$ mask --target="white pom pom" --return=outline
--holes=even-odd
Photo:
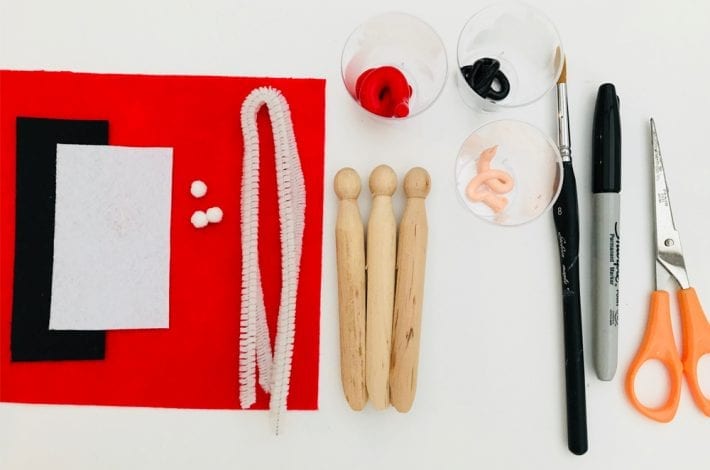
[[[221,221],[223,217],[223,211],[218,207],[212,207],[207,210],[206,214],[207,220],[211,223],[217,223]]]
[[[207,185],[203,181],[199,180],[194,180],[191,185],[191,194],[196,198],[201,198],[206,194],[207,190]]]
[[[206,213],[198,210],[194,212],[190,220],[192,224],[195,228],[203,228],[208,225],[208,218]]]

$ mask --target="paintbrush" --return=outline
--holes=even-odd
[[[570,139],[566,78],[566,58],[559,57],[563,60],[562,70],[557,85],[559,148],[563,163],[563,181],[560,194],[553,207],[553,213],[560,253],[562,289],[566,390],[568,447],[571,452],[578,455],[584,454],[588,450],[587,435],[584,365],[583,352],[578,254],[579,254],[579,224],[576,182],[572,165]]]

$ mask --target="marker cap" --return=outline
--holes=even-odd
[[[593,159],[592,178],[592,189],[594,193],[614,192],[618,193],[621,189],[621,136],[619,110],[619,100],[613,84],[607,83],[600,86],[596,101],[593,126],[592,159]]]

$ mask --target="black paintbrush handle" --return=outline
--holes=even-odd
[[[576,182],[571,162],[563,162],[564,173],[562,190],[552,209],[558,238],[561,266],[564,325],[564,338],[567,415],[568,449],[579,456],[588,450],[584,368],[578,262],[579,244],[579,226]]]

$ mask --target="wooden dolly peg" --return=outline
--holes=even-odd
[[[367,401],[365,374],[366,283],[364,229],[357,201],[361,188],[359,175],[351,168],[343,168],[335,175],[334,188],[340,201],[336,224],[336,240],[340,337],[341,378],[346,400],[352,409],[358,411],[363,409]]]
[[[370,174],[369,185],[373,196],[372,207],[367,230],[367,312],[366,335],[366,380],[368,394],[375,408],[379,410],[385,409],[389,404],[389,376],[395,281],[396,249],[396,237],[397,229],[392,204],[392,196],[396,189],[397,179],[395,172],[388,165],[380,165]]]
[[[424,284],[428,225],[425,204],[425,200],[430,190],[431,183],[429,174],[422,168],[413,168],[405,175],[404,188],[407,198],[405,209],[400,225],[397,259],[397,273],[394,315],[394,328],[390,375],[391,403],[399,412],[406,412],[411,409],[415,396],[420,344],[421,318]]]

